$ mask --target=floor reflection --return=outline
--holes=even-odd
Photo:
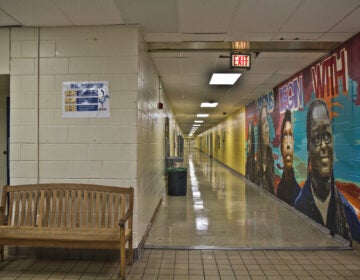
[[[183,248],[211,248],[216,247],[229,248],[323,248],[342,247],[344,244],[334,240],[331,236],[323,232],[301,216],[295,213],[275,198],[244,179],[240,176],[204,154],[195,150],[185,153],[184,166],[188,168],[187,177],[187,196],[165,196],[157,217],[146,242],[146,247]]]

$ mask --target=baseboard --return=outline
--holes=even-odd
[[[145,247],[145,243],[147,239],[153,224],[157,215],[162,202],[162,198],[161,198],[158,203],[153,214],[151,219],[141,240],[137,248],[134,248],[134,258],[135,260],[139,260],[143,252]]]
[[[357,251],[360,252],[360,243],[354,240],[352,242],[352,248]]]

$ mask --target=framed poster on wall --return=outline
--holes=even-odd
[[[103,118],[110,117],[110,99],[108,85],[107,81],[79,81],[74,82],[63,82],[62,89],[62,114],[63,118]]]

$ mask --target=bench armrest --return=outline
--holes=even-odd
[[[126,213],[119,221],[119,226],[124,228],[125,226],[125,224],[130,217],[131,217],[133,213],[133,209],[131,209],[129,208]]]
[[[0,209],[0,225],[6,225],[7,223],[7,216],[5,214],[5,207],[1,206]]]

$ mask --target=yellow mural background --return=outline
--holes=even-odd
[[[217,160],[223,163],[227,166],[245,176],[246,149],[245,126],[245,107],[242,107],[239,111],[229,116],[222,122],[203,133],[198,136],[196,140],[196,145],[199,150],[207,154]]]

